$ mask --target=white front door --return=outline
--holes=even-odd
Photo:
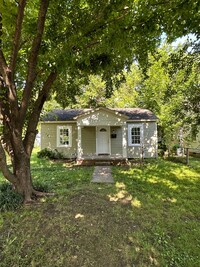
[[[110,154],[110,127],[106,126],[100,126],[102,127],[97,127],[97,154]]]

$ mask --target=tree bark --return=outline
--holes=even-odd
[[[20,110],[21,123],[23,124],[26,116],[26,114],[31,96],[32,90],[33,89],[35,80],[37,76],[37,72],[36,70],[39,51],[41,45],[42,39],[43,34],[45,26],[45,21],[48,8],[49,4],[49,0],[41,0],[40,4],[39,15],[38,13],[37,29],[36,34],[33,40],[32,46],[28,62],[28,69],[27,73],[26,84],[23,92]]]
[[[26,0],[21,0],[19,1],[19,5],[18,12],[16,22],[15,33],[13,41],[13,46],[12,53],[10,61],[10,67],[12,75],[12,80],[14,80],[14,75],[17,59],[19,49],[20,45],[21,34],[23,18],[24,18],[24,12],[26,4]]]
[[[13,172],[9,169],[6,160],[6,156],[5,151],[1,142],[0,143],[0,168],[5,178],[12,184],[15,191],[23,195],[25,203],[30,202],[32,201],[33,189],[31,173],[30,164],[30,158],[26,155],[25,151],[19,151],[18,156],[14,155],[12,156]],[[19,144],[16,145],[19,147]]]
[[[28,158],[24,151],[21,155],[20,159],[15,160],[15,175],[17,179],[17,183],[15,184],[15,188],[14,188],[16,191],[24,196],[24,203],[27,203],[32,202],[33,188],[31,173],[30,164],[30,158]]]
[[[35,139],[37,132],[37,127],[41,112],[44,104],[50,92],[50,90],[54,82],[57,77],[57,73],[56,71],[52,71],[49,75],[47,79],[44,83],[43,87],[36,101],[35,100],[35,104],[31,114],[29,120],[26,133],[24,140],[24,145],[26,152],[29,156],[31,155],[34,144]]]
[[[16,178],[10,170],[7,165],[6,159],[6,155],[1,142],[0,143],[0,169],[2,172],[4,176],[8,181],[14,185],[16,184]]]

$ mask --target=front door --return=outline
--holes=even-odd
[[[110,127],[106,126],[101,126],[103,127],[97,127],[97,154],[110,154]]]

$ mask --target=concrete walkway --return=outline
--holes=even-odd
[[[111,167],[109,166],[96,166],[93,174],[93,178],[92,178],[91,182],[98,183],[114,183],[114,180],[111,173]]]

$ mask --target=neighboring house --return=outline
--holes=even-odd
[[[79,161],[86,159],[95,159],[102,158],[113,159],[148,158],[157,158],[157,122],[158,118],[150,111],[146,109],[136,108],[110,109],[101,107],[94,109],[76,109],[54,110],[46,115],[41,122],[41,149],[47,148],[56,149],[64,154],[66,158],[75,158]]]

